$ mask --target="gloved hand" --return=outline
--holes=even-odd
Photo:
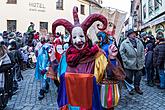
[[[47,71],[48,70],[44,69],[41,71],[41,75],[44,75]]]

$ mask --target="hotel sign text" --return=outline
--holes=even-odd
[[[41,12],[45,12],[46,7],[45,6],[44,4],[40,3],[35,3],[29,2],[29,8],[30,6],[29,11],[36,11]]]

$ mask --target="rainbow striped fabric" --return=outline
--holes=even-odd
[[[113,83],[111,84],[101,84],[101,89],[100,87],[101,91],[100,89],[101,104],[103,108],[111,108],[118,105],[118,104],[120,97],[120,92],[119,88],[118,83],[114,84]]]

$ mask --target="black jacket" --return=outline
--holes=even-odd
[[[165,69],[165,41],[160,42],[155,48],[154,53],[154,66],[160,68],[161,69]]]
[[[151,43],[149,43],[146,45],[147,53],[145,57],[145,67],[148,68],[153,68],[153,49],[154,45]]]

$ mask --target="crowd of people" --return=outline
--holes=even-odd
[[[129,30],[127,33],[127,39],[128,39],[130,35],[130,32],[135,34],[133,35],[143,44],[141,45],[144,49],[143,53],[144,65],[141,67],[142,75],[140,76],[144,76],[144,80],[146,81],[148,86],[152,87],[156,84],[159,89],[164,89],[164,78],[162,78],[163,70],[165,69],[164,66],[165,56],[164,58],[165,52],[165,47],[164,43],[165,38],[161,34],[157,34],[157,36],[153,36],[151,33],[143,32],[136,32],[132,30]],[[120,45],[121,56],[125,50],[124,51],[123,44],[124,46],[123,41]],[[132,38],[129,39],[131,39],[130,42],[134,42],[136,41],[132,41]],[[139,61],[143,58],[139,58],[141,59],[136,59]],[[124,40],[125,43],[128,40]],[[133,45],[136,43],[132,43]],[[136,55],[135,53],[134,55]],[[134,67],[136,67],[135,65]],[[160,82],[160,86],[159,84]],[[129,51],[130,53],[130,50]]]
[[[1,82],[0,92],[4,94],[1,95],[0,104],[1,108],[5,107],[8,99],[12,97],[18,89],[19,86],[17,82],[23,80],[21,70],[25,70],[28,66],[35,69],[35,78],[41,81],[41,87],[37,99],[42,100],[49,91],[50,87],[49,85],[50,81],[53,81],[57,88],[58,97],[57,98],[57,102],[60,109],[65,110],[93,109],[97,110],[112,109],[118,104],[120,97],[120,93],[121,85],[125,84],[131,96],[136,92],[141,95],[144,93],[140,87],[140,83],[143,75],[147,80],[147,85],[152,87],[159,82],[158,89],[165,89],[165,38],[159,35],[155,37],[152,35],[145,32],[138,33],[132,29],[127,31],[126,38],[117,45],[114,37],[105,31],[107,24],[107,19],[103,16],[99,14],[92,14],[80,25],[77,13],[78,12],[77,7],[74,7],[73,12],[74,20],[74,24],[64,19],[59,19],[54,22],[52,26],[52,34],[48,34],[44,35],[34,30],[34,23],[31,22],[27,32],[22,35],[20,32],[10,32],[4,31],[0,39],[0,72]],[[93,44],[87,35],[88,28],[97,20],[102,22],[103,26],[102,28],[98,27],[99,31],[97,34],[98,42]],[[56,27],[62,25],[70,34],[63,35],[56,32]],[[2,73],[5,73],[3,77]],[[4,83],[3,78],[5,78]]]

